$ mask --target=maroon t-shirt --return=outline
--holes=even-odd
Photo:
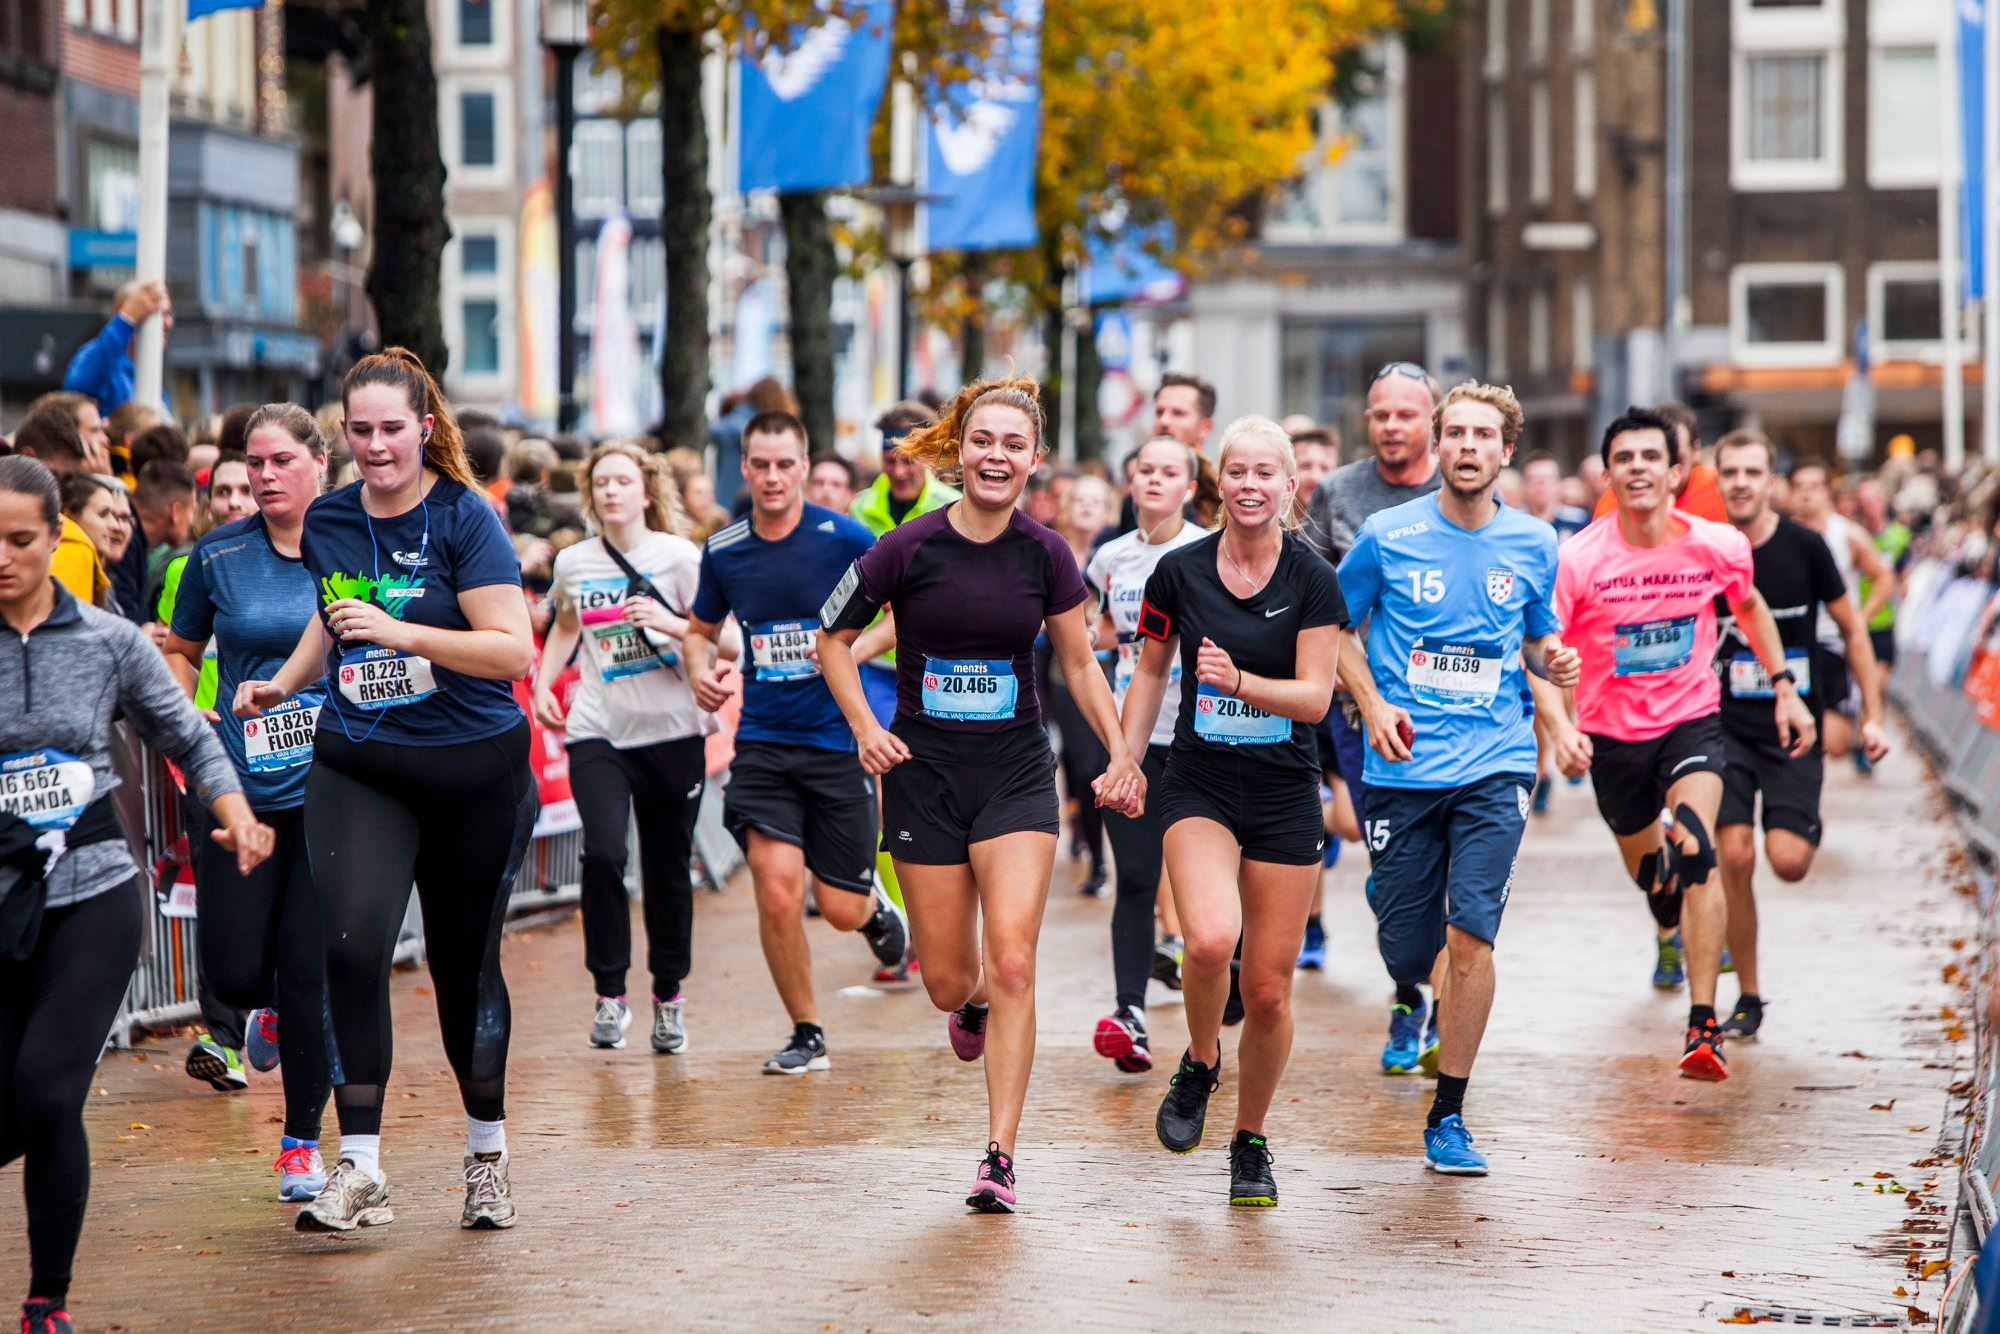
[[[988,543],[975,542],[958,532],[943,507],[894,528],[856,561],[862,597],[892,607],[896,622],[898,715],[956,732],[995,733],[1038,722],[1041,711],[1035,686],[1034,645],[1046,619],[1082,604],[1088,593],[1070,548],[1058,534],[1015,510],[1004,533]]]

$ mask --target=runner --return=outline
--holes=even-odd
[[[753,500],[750,515],[715,534],[704,548],[684,642],[688,671],[699,707],[714,713],[736,689],[733,666],[717,660],[722,622],[733,613],[749,640],[750,654],[723,811],[724,820],[746,853],[756,894],[759,930],[766,962],[793,1029],[785,1045],[762,1064],[766,1075],[800,1075],[832,1068],[815,998],[804,918],[807,870],[827,891],[818,896],[821,915],[836,931],[861,933],[885,969],[902,964],[909,950],[909,929],[895,903],[876,891],[873,863],[877,814],[874,780],[864,772],[815,656],[815,615],[845,568],[874,541],[861,523],[804,501],[807,443],[804,424],[788,412],[770,411],[753,416],[742,432],[742,473]],[[891,641],[889,626],[871,632],[871,650]]]
[[[1819,811],[1824,759],[1820,747],[1794,756],[1781,744],[1771,713],[1772,686],[1733,618],[1722,615],[1715,663],[1722,690],[1721,718],[1729,747],[1717,842],[1728,915],[1728,941],[1741,996],[1721,1030],[1730,1037],[1755,1038],[1765,1013],[1758,966],[1758,915],[1753,883],[1757,857],[1754,827],[1760,793],[1766,859],[1778,879],[1795,884],[1809,872],[1823,830]],[[1717,442],[1716,465],[1732,522],[1752,545],[1756,587],[1772,611],[1788,666],[1817,723],[1829,704],[1819,687],[1824,657],[1818,650],[1816,627],[1822,607],[1839,629],[1863,700],[1860,728],[1862,752],[1873,762],[1889,751],[1882,719],[1881,682],[1867,628],[1823,539],[1797,522],[1780,516],[1770,504],[1775,451],[1766,436],[1738,430]]]
[[[705,737],[718,729],[713,716],[697,707],[679,658],[698,577],[701,551],[679,533],[684,521],[663,461],[628,440],[599,445],[583,468],[584,514],[596,535],[565,549],[556,556],[551,593],[559,612],[542,649],[533,698],[542,725],[565,732],[571,786],[584,827],[579,896],[587,965],[598,997],[588,1041],[596,1048],[623,1048],[631,1021],[625,986],[632,954],[631,911],[625,882],[629,830],[636,822],[652,994],[651,1048],[664,1055],[684,1051],[688,1042],[680,984],[691,970],[693,832],[706,778]],[[566,712],[551,688],[582,640],[582,678]],[[738,642],[731,633],[723,651],[733,659]]]
[[[1837,512],[1829,469],[1817,460],[1795,463],[1790,476],[1793,518],[1825,541],[1846,590],[1853,592],[1865,582],[1870,586],[1860,609],[1863,622],[1868,624],[1887,606],[1894,591],[1893,571],[1866,530]],[[1823,675],[1815,679],[1824,730],[1822,738],[1825,754],[1841,760],[1853,752],[1852,706],[1861,680],[1857,661],[1850,656],[1846,636],[1831,614],[1830,603],[1823,602],[1815,625]],[[1867,747],[1857,753],[1860,771],[1867,773]]]
[[[1208,533],[1183,518],[1199,473],[1198,458],[1190,447],[1172,437],[1159,436],[1137,449],[1130,491],[1139,527],[1100,546],[1087,567],[1086,580],[1096,591],[1118,649],[1112,690],[1122,709],[1140,656],[1139,613],[1147,580],[1166,553],[1203,539]],[[1104,817],[1117,871],[1111,930],[1115,1011],[1097,1022],[1094,1049],[1126,1073],[1145,1073],[1153,1064],[1144,1017],[1146,990],[1157,948],[1154,926],[1155,904],[1163,882],[1163,829],[1156,804],[1134,817],[1110,811]],[[1181,688],[1180,666],[1172,666],[1169,683],[1176,712],[1159,718],[1151,730],[1141,767],[1150,791],[1156,789],[1166,766]]]
[[[1778,740],[1794,756],[1810,750],[1816,732],[1810,711],[1802,704],[1769,608],[1753,583],[1750,545],[1737,531],[1670,507],[1683,471],[1671,452],[1671,425],[1657,412],[1633,406],[1606,428],[1600,451],[1617,498],[1617,511],[1595,521],[1561,550],[1555,614],[1582,659],[1576,718],[1592,743],[1591,771],[1599,810],[1618,842],[1627,870],[1646,897],[1664,942],[1684,924],[1691,1005],[1681,1072],[1689,1077],[1719,1081],[1728,1075],[1713,1003],[1726,923],[1711,837],[1723,791],[1725,744],[1719,715],[1720,689],[1711,666],[1718,637],[1714,599],[1720,594],[1773,682]]]
[[[245,680],[234,695],[238,715],[258,718],[325,677],[329,679],[305,790],[304,827],[314,882],[323,904],[328,988],[342,1081],[334,1090],[341,1152],[322,1193],[297,1216],[299,1230],[347,1231],[394,1220],[380,1159],[382,1110],[391,1066],[390,962],[414,879],[422,912],[426,955],[443,1041],[467,1117],[462,1228],[508,1228],[518,1217],[510,1194],[504,1099],[510,1018],[498,947],[510,892],[539,807],[528,759],[529,728],[508,684],[532,669],[533,648],[518,562],[494,509],[474,482],[453,412],[414,352],[393,348],[358,361],[342,383],[347,440],[361,479],[315,500],[306,515],[300,552],[322,603],[290,658],[270,680]]]
[[[238,1011],[256,1009],[249,1026],[251,1064],[267,1071],[282,1060],[286,1110],[277,1163],[282,1201],[310,1201],[326,1182],[317,1141],[332,1080],[322,914],[305,847],[302,808],[322,690],[310,688],[258,719],[218,718],[213,707],[220,690],[232,698],[240,681],[274,676],[297,643],[299,626],[314,616],[314,585],[299,556],[304,515],[324,483],[325,447],[312,416],[296,405],[272,403],[250,417],[247,461],[228,461],[254,496],[251,512],[212,530],[198,542],[183,570],[171,572],[162,611],[170,626],[166,650],[185,689],[201,671],[193,702],[213,722],[254,810],[277,834],[274,856],[249,877],[237,874],[233,861],[203,837],[205,820],[186,825],[197,882],[197,932],[203,1008],[214,1032],[216,1007],[233,1022]],[[186,1063],[197,1077],[220,1077],[211,1055],[199,1044]],[[234,1050],[225,1051],[236,1073],[242,1072]]]
[[[856,561],[824,603],[818,645],[827,679],[869,771],[884,776],[884,839],[905,887],[925,987],[934,1005],[950,1013],[948,1036],[959,1060],[986,1058],[989,1144],[966,1204],[980,1212],[1013,1212],[1015,1140],[1035,1051],[1035,956],[1060,826],[1053,760],[1032,671],[1035,637],[1045,627],[1080,708],[1111,757],[1095,785],[1097,801],[1134,816],[1142,810],[1144,781],[1119,732],[1109,687],[1094,663],[1085,620],[1086,588],[1065,542],[1015,508],[1047,446],[1037,384],[1022,378],[977,382],[962,389],[937,424],[912,433],[901,446],[912,458],[962,480],[964,495],[949,507],[903,524]],[[890,731],[876,721],[858,677],[856,638],[884,606],[893,609],[900,643],[897,716]]]
[[[1527,453],[1519,464],[1526,511],[1553,526],[1559,547],[1589,524],[1592,515],[1584,507],[1564,502],[1562,495],[1563,478],[1560,464],[1555,455],[1546,450],[1537,449]],[[1555,766],[1553,756],[1545,754],[1540,759],[1531,805],[1533,814],[1545,814],[1549,807]]]
[[[1869,535],[1891,570],[1891,596],[1868,622],[1871,641],[1885,686],[1888,672],[1895,660],[1895,622],[1897,607],[1903,593],[1904,570],[1914,539],[1910,529],[1890,512],[1888,495],[1881,481],[1872,477],[1862,480],[1855,488],[1856,520]],[[1865,604],[1872,601],[1875,581],[1863,577],[1858,595]]]
[[[1485,1175],[1489,1167],[1462,1121],[1464,1097],[1494,997],[1493,945],[1509,893],[1538,760],[1534,716],[1522,666],[1565,690],[1576,683],[1578,654],[1563,647],[1552,605],[1557,565],[1555,532],[1547,523],[1501,504],[1496,495],[1499,473],[1511,456],[1525,420],[1507,388],[1467,382],[1449,391],[1434,417],[1441,490],[1370,516],[1338,571],[1351,618],[1371,626],[1365,649],[1351,630],[1339,673],[1360,707],[1371,746],[1365,769],[1370,817],[1366,828],[1382,957],[1398,987],[1427,979],[1442,948],[1447,961],[1447,990],[1440,999],[1438,1084],[1423,1136],[1429,1168],[1449,1175]]]
[[[1687,405],[1672,400],[1657,405],[1652,411],[1671,426],[1674,460],[1683,472],[1672,502],[1673,508],[1718,523],[1727,522],[1727,513],[1718,487],[1715,469],[1700,462],[1701,445],[1698,418]],[[1602,518],[1618,505],[1615,489],[1607,485],[1598,496],[1591,517]],[[1590,459],[1585,459],[1587,476]]]
[[[82,1115],[101,1051],[138,962],[147,899],[109,795],[119,784],[111,760],[113,715],[122,714],[149,745],[182,766],[216,818],[215,842],[235,855],[237,873],[247,877],[272,853],[272,831],[257,821],[222,748],[175,684],[155,648],[136,625],[80,602],[51,575],[62,521],[57,480],[40,462],[24,457],[0,457],[0,618],[11,633],[0,634],[0,679],[9,683],[8,707],[0,710],[0,1167],[23,1157],[30,1276],[20,1324],[23,1334],[71,1334],[65,1303],[88,1198],[90,1149]]]
[[[1290,441],[1273,421],[1245,416],[1224,431],[1219,462],[1224,528],[1163,558],[1146,584],[1138,627],[1146,639],[1122,715],[1127,747],[1139,751],[1153,732],[1175,657],[1198,688],[1181,691],[1172,749],[1154,801],[1164,833],[1165,855],[1184,930],[1183,981],[1190,1040],[1156,1118],[1156,1132],[1167,1149],[1188,1154],[1202,1141],[1208,1101],[1222,1074],[1220,1035],[1236,951],[1241,942],[1240,991],[1245,1012],[1236,1132],[1230,1150],[1230,1204],[1269,1207],[1278,1202],[1264,1122],[1289,1054],[1292,1036],[1291,982],[1325,845],[1313,724],[1329,709],[1345,609],[1334,569],[1286,529],[1298,486]]]

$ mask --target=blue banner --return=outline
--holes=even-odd
[[[264,0],[188,0],[187,18],[190,22],[224,10],[246,8],[261,8]]]
[[[1984,141],[1984,82],[1985,12],[1996,0],[1956,0],[1962,156],[1964,171],[1961,199],[1962,247],[1964,254],[1965,296],[1977,300],[1984,293],[1984,241],[1987,156]]]
[[[853,20],[828,18],[814,26],[801,26],[755,59],[746,54],[739,61],[741,84],[739,187],[743,190],[807,191],[866,184],[870,180],[869,135],[886,82],[892,43],[893,0],[867,0]]]
[[[1040,34],[1043,0],[1011,0],[995,21],[995,41],[981,74],[963,85],[934,89],[926,123],[925,192],[934,198],[926,205],[927,248],[936,251],[1018,248],[1034,244],[1039,235],[1035,214],[1035,188],[1040,120]]]
[[[1087,261],[1080,274],[1080,300],[1087,305],[1172,301],[1185,291],[1185,277],[1155,256],[1173,251],[1173,230],[1170,223],[1163,221],[1144,227],[1124,226],[1114,238],[1105,241],[1093,233],[1087,240]]]

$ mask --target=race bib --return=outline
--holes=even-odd
[[[246,764],[252,773],[263,774],[277,772],[308,763],[312,758],[314,734],[322,700],[319,695],[300,695],[257,718],[241,719]]]
[[[1768,672],[1753,654],[1736,654],[1728,664],[1729,691],[1737,699],[1775,699],[1775,688]],[[1795,674],[1797,691],[1802,697],[1810,692],[1810,657],[1804,650],[1787,651],[1786,665]]]
[[[1614,642],[1614,673],[1619,677],[1662,673],[1679,668],[1692,659],[1695,643],[1695,616],[1689,616],[1616,625]]]
[[[1003,721],[1014,717],[1018,694],[1018,681],[1009,660],[946,660],[927,657],[922,680],[921,705],[926,716],[951,721]]]
[[[339,671],[339,687],[342,695],[358,709],[375,711],[417,703],[436,692],[431,662],[424,658],[381,646],[349,651],[342,656]]]
[[[1265,745],[1290,741],[1292,734],[1292,720],[1262,710],[1204,683],[1198,687],[1194,715],[1195,732],[1202,740],[1225,745]]]
[[[1135,634],[1129,642],[1121,633],[1114,670],[1113,686],[1116,698],[1122,703],[1133,681],[1143,646]],[[1171,666],[1168,685],[1170,691],[1179,685],[1182,673],[1180,661],[1176,654]]]
[[[39,830],[69,831],[76,823],[95,795],[95,776],[89,764],[66,752],[52,748],[0,756],[0,808]]]
[[[679,658],[664,637],[631,624],[626,615],[625,604],[631,585],[621,577],[583,580],[578,584],[575,595],[580,623],[590,637],[601,680],[608,683],[675,665]]]
[[[1465,710],[1487,707],[1497,697],[1502,675],[1502,661],[1497,646],[1481,644],[1442,644],[1427,648],[1419,644],[1410,651],[1405,679],[1418,701],[1450,710]]]
[[[756,679],[765,682],[792,682],[812,679],[820,675],[820,666],[813,653],[818,623],[810,618],[762,623],[749,626],[750,648]]]

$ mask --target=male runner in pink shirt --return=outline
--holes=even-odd
[[[1574,704],[1577,720],[1593,744],[1591,770],[1599,811],[1616,837],[1628,872],[1645,893],[1663,935],[1680,928],[1685,934],[1691,1006],[1681,1070],[1686,1077],[1718,1081],[1728,1076],[1713,1002],[1727,920],[1711,835],[1722,796],[1725,761],[1719,685],[1712,666],[1718,631],[1714,598],[1723,597],[1773,682],[1779,741],[1796,756],[1812,748],[1815,724],[1786,665],[1776,624],[1754,584],[1751,547],[1738,530],[1672,509],[1680,478],[1669,423],[1651,411],[1631,407],[1605,430],[1601,452],[1619,508],[1587,527],[1561,549],[1554,610],[1583,662]]]

